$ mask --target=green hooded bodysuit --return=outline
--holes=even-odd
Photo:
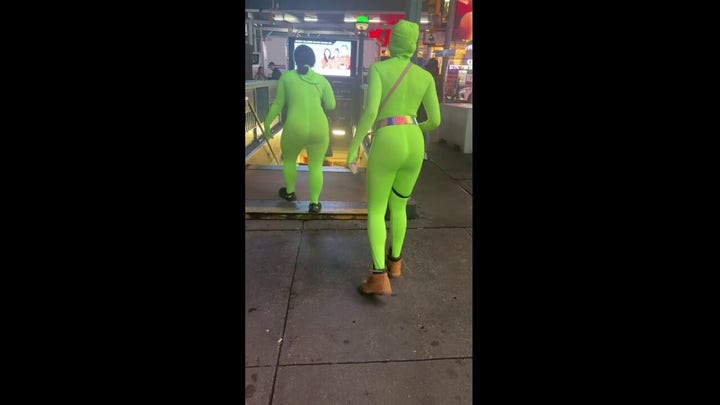
[[[402,19],[394,26],[389,46],[392,57],[387,60],[374,63],[369,69],[367,103],[360,120],[348,154],[348,164],[356,160],[359,148],[369,129],[380,119],[398,116],[416,116],[421,102],[427,112],[428,120],[417,125],[411,124],[384,126],[375,132],[369,156],[367,173],[368,209],[368,232],[375,270],[385,269],[385,248],[387,233],[384,217],[389,203],[391,213],[392,257],[400,258],[407,228],[406,205],[418,178],[424,159],[425,145],[423,132],[437,128],[441,121],[439,104],[434,79],[430,73],[417,65],[413,65],[382,110],[377,111],[381,102],[389,92],[415,53],[419,35],[419,25]]]
[[[266,137],[270,137],[270,125],[280,112],[287,104],[287,117],[285,121],[281,142],[283,165],[283,172],[287,193],[291,194],[295,191],[297,158],[303,147],[307,149],[308,157],[310,196],[310,202],[318,204],[323,185],[322,165],[329,143],[329,124],[323,108],[327,111],[334,110],[336,105],[335,99],[331,85],[326,78],[316,73],[308,67],[307,73],[303,75],[294,70],[287,72],[281,76],[278,82],[276,98],[270,108],[264,123]]]

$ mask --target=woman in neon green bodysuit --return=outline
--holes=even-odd
[[[276,98],[270,108],[264,123],[266,138],[271,139],[270,125],[286,104],[288,108],[281,141],[284,177],[286,186],[279,190],[279,196],[289,201],[297,200],[295,194],[297,158],[303,147],[307,149],[308,157],[310,196],[309,213],[320,213],[321,207],[319,200],[323,185],[322,165],[329,143],[329,124],[323,108],[327,111],[334,110],[336,104],[332,88],[326,78],[314,72],[311,68],[315,63],[315,54],[308,46],[299,45],[294,52],[297,69],[283,74],[278,81]]]
[[[373,262],[372,275],[360,287],[360,291],[367,294],[387,295],[392,292],[388,276],[399,277],[401,273],[402,258],[401,254],[407,228],[406,205],[416,183],[422,166],[425,149],[423,131],[430,131],[438,127],[441,121],[439,103],[435,87],[435,81],[431,74],[417,65],[413,65],[380,112],[378,108],[414,55],[419,35],[419,25],[402,19],[394,26],[389,47],[392,58],[374,63],[369,69],[367,103],[357,128],[356,135],[351,144],[348,156],[349,164],[357,159],[359,148],[371,125],[375,124],[376,129],[369,157],[367,172],[368,210],[368,232]],[[384,216],[389,203],[391,214],[391,227],[392,239],[391,248],[386,258],[385,249],[387,234]],[[421,102],[427,112],[427,121],[417,124],[416,115]]]

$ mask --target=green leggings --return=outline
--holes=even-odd
[[[334,110],[336,104],[332,88],[327,79],[309,69],[307,75],[299,75],[297,70],[288,71],[279,78],[276,99],[271,105],[264,124],[265,129],[269,129],[272,122],[278,115],[286,104],[288,108],[281,141],[281,145],[283,160],[283,172],[287,193],[295,192],[297,173],[297,158],[303,147],[307,149],[308,155],[310,198],[311,203],[317,204],[323,187],[323,177],[322,166],[329,143],[329,124],[323,108],[329,111]]]
[[[281,137],[281,142],[283,165],[283,173],[285,181],[287,194],[295,191],[297,175],[297,158],[304,146],[307,150],[308,158],[310,198],[310,202],[317,204],[323,187],[323,173],[322,168],[329,142],[328,126],[326,117],[322,117],[325,122],[320,124],[316,123],[317,128],[313,130],[313,134],[304,133],[297,131],[288,121]]]
[[[348,154],[348,163],[357,160],[359,149],[369,130],[377,120],[397,116],[415,116],[421,103],[427,112],[428,120],[417,125],[392,125],[382,127],[375,132],[370,153],[367,172],[368,208],[368,233],[375,270],[385,269],[385,247],[387,231],[384,219],[388,205],[391,212],[392,256],[398,258],[401,254],[406,233],[407,220],[406,209],[408,199],[413,191],[424,161],[425,144],[422,132],[437,128],[441,121],[439,104],[434,79],[428,72],[410,62],[418,33],[416,24],[401,20],[396,26],[390,43],[401,44],[407,40],[407,48],[397,47],[395,56],[388,60],[373,63],[370,68],[368,78],[367,104],[358,123]],[[381,109],[381,103],[394,87],[395,92]],[[405,78],[399,83],[400,76],[409,64],[410,68]],[[404,35],[396,36],[399,29]]]
[[[385,269],[385,249],[387,234],[385,215],[389,202],[392,236],[392,256],[398,258],[401,254],[407,229],[407,217],[406,206],[421,171],[425,149],[423,133],[417,125],[393,125],[379,129],[374,137],[369,157],[367,173],[368,207],[368,234],[375,269]]]

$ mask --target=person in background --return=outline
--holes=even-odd
[[[340,52],[339,48],[335,48],[335,49],[333,53],[333,68],[336,68],[334,69],[340,68],[341,61]]]
[[[270,79],[271,80],[279,80],[282,72],[278,69],[277,69],[275,64],[271,61],[268,65],[268,67],[272,72]]]
[[[373,139],[366,172],[368,221],[367,229],[372,257],[372,275],[358,287],[362,294],[391,295],[392,290],[388,276],[397,277],[401,275],[403,245],[407,229],[407,216],[406,207],[423,165],[424,142],[422,133],[438,128],[441,122],[440,111],[434,77],[424,69],[412,63],[411,58],[415,53],[419,36],[419,24],[401,19],[393,28],[389,45],[391,59],[373,63],[369,69],[368,82],[367,105],[362,114],[354,137],[349,148],[347,165],[354,170],[360,146],[373,124],[376,130]],[[385,215],[389,203],[392,241],[386,257],[385,252],[387,234]],[[416,116],[420,104],[424,105],[428,117],[427,121],[418,123]],[[380,105],[396,83],[399,83],[390,97],[379,111]],[[401,82],[397,82],[401,74],[409,68]]]
[[[340,59],[338,68],[350,69],[351,61],[350,57],[350,53],[347,46],[346,45],[342,45],[340,49],[339,57]]]
[[[256,74],[254,78],[254,80],[266,80],[267,78],[264,72],[264,67],[260,66],[259,66]]]
[[[327,79],[310,68],[315,65],[316,58],[312,49],[305,45],[299,45],[293,53],[297,68],[282,75],[278,81],[276,97],[269,110],[264,123],[266,139],[271,139],[270,128],[273,121],[283,109],[287,105],[287,115],[281,139],[281,145],[285,186],[279,189],[279,196],[288,201],[296,200],[295,190],[297,174],[297,158],[304,147],[307,151],[308,160],[310,196],[309,213],[318,214],[321,210],[319,199],[323,185],[323,161],[330,142],[330,133],[328,120],[325,111],[335,110],[336,103],[332,87]]]
[[[322,68],[326,69],[331,67],[332,61],[332,54],[330,50],[331,49],[325,48],[323,53]]]
[[[431,58],[425,63],[424,68],[426,70],[432,75],[434,79],[438,97],[439,101],[441,98],[439,93],[440,91],[439,81],[440,77],[440,73],[438,60],[435,58]],[[427,114],[425,108],[421,105],[418,111],[417,118],[419,122],[427,121]],[[429,149],[430,141],[430,134],[428,130],[423,132],[425,143],[425,150],[424,159],[427,160],[427,150]]]

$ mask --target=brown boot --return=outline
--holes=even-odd
[[[400,258],[396,261],[393,260],[389,254],[386,257],[386,267],[391,278],[397,278],[401,276],[402,258]]]
[[[390,283],[387,272],[381,273],[373,273],[368,279],[360,285],[359,289],[362,293],[366,294],[387,295],[391,295],[392,291]]]

